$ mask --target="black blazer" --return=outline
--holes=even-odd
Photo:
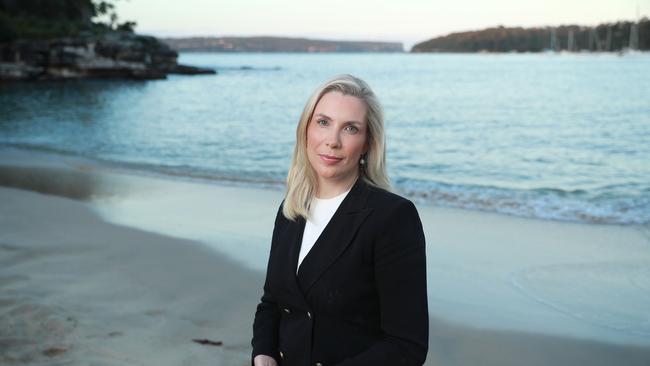
[[[271,356],[282,366],[315,366],[423,365],[428,347],[428,320],[425,247],[425,238],[417,210],[411,201],[358,179],[355,183],[303,261],[296,276],[297,263],[305,224],[303,217],[294,222],[283,217],[281,204],[275,221],[263,295],[256,311],[253,328],[253,358],[260,354]]]

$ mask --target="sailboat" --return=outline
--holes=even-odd
[[[623,48],[619,54],[622,55],[636,54],[641,53],[639,46],[639,10],[637,5],[637,22],[631,23],[630,28],[630,33],[628,47]]]
[[[569,52],[573,52],[576,50],[574,33],[573,29],[569,29],[568,33],[567,46],[567,51]]]
[[[550,47],[544,50],[544,53],[548,54],[552,54],[557,53],[560,51],[560,47],[555,28],[550,28]]]

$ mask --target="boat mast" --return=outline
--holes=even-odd
[[[639,35],[638,31],[639,15],[639,7],[637,3],[636,12],[636,17],[635,22],[631,23],[630,28],[629,49],[632,50],[638,50],[639,48]]]

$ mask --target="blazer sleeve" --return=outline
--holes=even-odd
[[[414,204],[408,200],[402,200],[392,212],[382,231],[375,242],[374,253],[376,286],[379,296],[381,329],[383,333],[383,339],[361,353],[338,364],[340,366],[389,365],[420,366],[425,362],[428,346],[428,335],[429,327],[426,278],[426,260],[425,239],[421,222]]]
[[[253,350],[251,364],[256,355],[266,355],[274,358],[280,364],[280,357],[278,347],[278,334],[280,318],[281,315],[276,301],[273,297],[269,290],[269,281],[268,264],[267,266],[267,272],[262,294],[261,300],[257,307],[253,324],[253,337],[251,342]],[[273,232],[271,247],[271,252],[273,251],[275,239],[282,213],[282,202],[276,216]],[[268,260],[271,261],[271,253]]]

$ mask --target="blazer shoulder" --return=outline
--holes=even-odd
[[[403,205],[410,206],[414,206],[412,201],[396,193],[387,190],[383,188],[370,185],[367,186],[370,192],[368,199],[368,206],[373,207],[379,209],[390,209],[398,207]]]
[[[285,226],[294,224],[299,223],[302,218],[302,216],[300,216],[296,219],[292,219],[288,218],[284,215],[283,210],[286,199],[286,198],[287,197],[283,198],[278,208],[275,219],[275,226],[278,227],[285,227]]]

